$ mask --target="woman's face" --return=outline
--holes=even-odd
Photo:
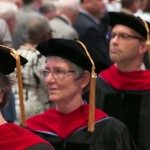
[[[45,78],[45,82],[48,88],[49,96],[50,100],[54,102],[63,101],[69,101],[76,98],[80,96],[82,97],[82,91],[85,86],[86,86],[84,80],[83,82],[82,76],[80,79],[76,79],[76,74],[75,70],[72,65],[72,64],[62,59],[57,59],[53,57],[49,57],[46,62],[45,69],[47,72]]]

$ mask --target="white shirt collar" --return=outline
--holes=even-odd
[[[144,63],[140,64],[142,65],[136,70],[138,71],[142,70],[146,70],[146,68]],[[115,65],[118,69],[117,63],[115,63]]]

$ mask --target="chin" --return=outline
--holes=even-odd
[[[118,61],[118,60],[117,56],[113,55],[111,55],[110,58],[113,63],[117,63]]]
[[[49,96],[50,101],[53,102],[59,101],[59,98],[56,96]]]

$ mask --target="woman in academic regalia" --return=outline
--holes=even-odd
[[[52,143],[52,144],[56,150],[135,150],[136,148],[125,125],[121,122],[115,119],[110,117],[104,112],[99,109],[96,109],[94,105],[94,96],[95,90],[94,88],[96,76],[95,70],[95,65],[92,59],[93,54],[87,49],[83,43],[77,40],[54,39],[50,39],[41,43],[37,46],[37,50],[43,55],[47,57],[45,68],[41,72],[44,76],[45,82],[47,86],[49,93],[49,97],[51,101],[55,104],[55,107],[50,109],[43,113],[32,117],[26,120],[26,126],[32,131],[39,135],[43,138]],[[90,104],[85,103],[85,102],[82,98],[83,91],[88,87],[90,81]],[[96,120],[96,123],[93,121]]]

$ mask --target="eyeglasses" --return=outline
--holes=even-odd
[[[132,35],[125,33],[116,33],[112,32],[110,35],[110,39],[114,39],[116,36],[120,39],[126,41],[134,39],[138,39],[143,41],[144,39],[141,37]]]
[[[44,77],[46,77],[51,73],[55,79],[63,79],[64,78],[71,73],[75,73],[75,70],[66,70],[62,68],[55,68],[51,70],[49,69],[44,69],[40,70],[41,75]]]

